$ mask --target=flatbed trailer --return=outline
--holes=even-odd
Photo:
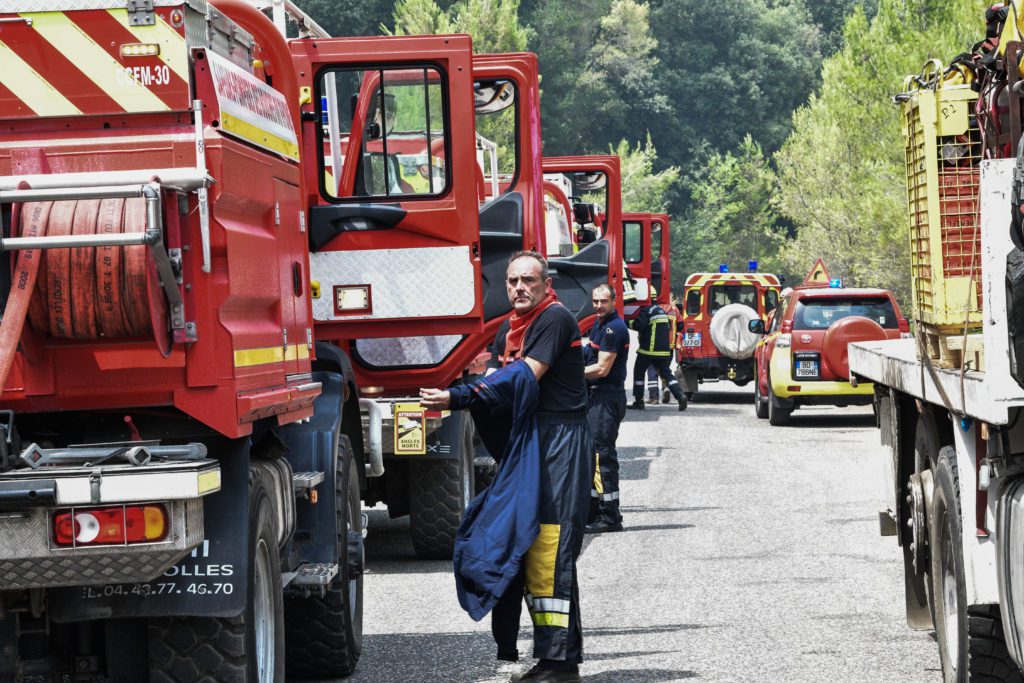
[[[1007,311],[1006,260],[1014,246],[1011,237],[1011,196],[1015,170],[1014,160],[990,160],[981,163],[981,272],[976,275],[983,287],[983,368],[942,368],[927,355],[923,330],[917,329],[918,338],[850,344],[851,382],[873,382],[875,410],[883,447],[883,506],[879,513],[881,535],[895,536],[903,551],[908,625],[916,630],[936,629],[945,680],[1021,680],[1020,666],[1024,660],[1024,566],[1020,550],[1024,542],[1024,408],[1024,389],[1012,378]]]

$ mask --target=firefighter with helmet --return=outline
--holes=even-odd
[[[642,307],[635,318],[629,323],[629,327],[639,332],[639,342],[633,372],[633,391],[634,401],[628,408],[641,410],[645,408],[644,400],[645,380],[647,369],[653,366],[668,386],[669,391],[678,403],[679,412],[687,409],[687,399],[671,370],[671,364],[676,324],[675,317],[666,312],[655,300],[657,291],[651,288],[652,300],[650,305]]]

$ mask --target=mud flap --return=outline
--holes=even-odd
[[[48,609],[52,621],[65,622],[111,618],[190,616],[232,617],[241,613],[246,603],[248,505],[243,503],[248,497],[250,439],[245,439],[207,444],[220,461],[222,484],[221,490],[204,498],[205,540],[186,557],[155,580],[144,583],[96,585],[49,590]]]

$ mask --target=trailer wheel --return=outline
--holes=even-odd
[[[474,496],[475,482],[475,454],[473,444],[474,429],[472,421],[467,415],[463,421],[463,437],[460,442],[460,452],[456,458],[443,460],[426,460],[410,462],[409,480],[410,494],[410,527],[413,546],[417,556],[423,559],[451,559],[454,551],[455,538],[464,511]]]
[[[779,398],[775,395],[769,380],[769,393],[767,399],[768,404],[767,409],[769,423],[773,426],[782,426],[789,423],[792,411],[792,407],[783,407]]]
[[[357,464],[348,437],[340,436],[335,485],[339,571],[324,597],[290,598],[285,601],[287,672],[289,679],[340,677],[350,675],[356,667],[362,647],[363,582],[362,522]]]
[[[284,625],[280,559],[276,518],[269,494],[257,474],[249,469],[249,525],[247,575],[247,593],[249,598],[242,614],[233,618],[177,617],[149,620],[150,681],[154,683],[273,683],[284,680]]]
[[[936,467],[934,501],[930,523],[931,545],[931,575],[935,615],[935,623],[944,680],[949,683],[965,681],[1022,681],[1021,672],[1010,657],[1006,648],[998,605],[967,606],[961,535],[958,474],[955,462],[955,451],[948,447],[941,450]]]
[[[755,414],[758,419],[767,419],[769,416],[769,407],[767,397],[763,396],[760,389],[760,383],[758,377],[757,371],[755,368],[755,376],[754,380],[755,386],[754,402]]]

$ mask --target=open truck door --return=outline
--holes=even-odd
[[[652,281],[651,234],[653,216],[649,213],[624,213],[622,219],[624,314],[626,319],[632,319],[643,306],[649,305],[652,301],[652,288],[658,285]]]
[[[670,222],[667,214],[652,214],[651,218],[650,239],[650,255],[651,259],[650,272],[651,283],[657,290],[656,302],[663,307],[671,305],[670,244]]]
[[[644,306],[657,303],[663,307],[670,306],[670,289],[668,225],[668,216],[664,214],[638,213],[623,213],[623,256],[626,272],[623,277],[629,277],[632,288],[632,297],[627,289],[624,299],[625,318],[630,319]]]
[[[317,161],[306,165],[309,211],[308,230],[314,318],[319,339],[437,334],[460,335],[480,332],[483,320],[480,249],[473,111],[472,48],[468,35],[292,41],[290,45],[307,100],[303,107],[304,155]]]
[[[609,155],[568,157],[549,157],[542,159],[544,174],[550,185],[566,185],[574,226],[574,254],[550,257],[561,252],[559,245],[547,245],[551,274],[559,300],[572,311],[583,328],[589,328],[594,312],[591,300],[592,289],[602,283],[610,284],[616,292],[616,303],[619,314],[623,315],[621,181],[619,157]]]
[[[414,395],[420,386],[448,386],[490,345],[501,323],[511,312],[504,281],[508,258],[519,250],[540,248],[542,243],[539,92],[536,55],[524,53],[472,56],[467,98],[450,98],[451,146],[457,156],[467,149],[471,173],[452,177],[460,217],[470,213],[477,240],[474,247],[479,267],[475,274],[480,293],[479,326],[460,330],[437,324],[435,320],[410,318],[388,326],[343,326],[317,319],[317,339],[333,341],[350,352],[359,385],[379,387],[383,396]],[[439,137],[430,136],[435,151],[424,155],[425,139],[414,149],[409,141],[397,142],[394,135],[388,137],[389,149],[396,150],[403,180],[416,189],[429,188],[429,179],[439,182]],[[435,278],[426,277],[414,282],[416,299],[430,299],[441,292]],[[339,187],[359,189],[359,171],[339,161],[345,172],[337,181]],[[375,43],[389,47],[403,43],[408,39],[378,38]],[[417,52],[404,51],[403,73],[407,73],[408,56]],[[433,36],[423,37],[424,45],[441,43]],[[409,248],[404,246],[398,255],[404,260]],[[385,232],[377,231],[382,241],[389,239]],[[326,156],[327,171],[334,162]],[[342,235],[338,242],[357,235]],[[324,172],[324,183],[333,177]],[[407,203],[418,207],[415,197]],[[329,138],[322,143],[328,150]]]

